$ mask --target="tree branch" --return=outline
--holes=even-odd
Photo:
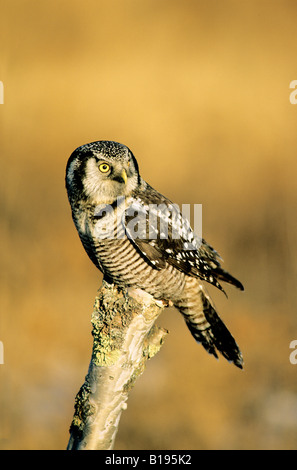
[[[91,321],[92,325],[93,345],[92,355],[87,376],[75,399],[75,410],[70,429],[70,437],[67,450],[109,450],[113,448],[122,410],[127,408],[128,395],[136,380],[144,372],[146,361],[158,352],[168,331],[153,325],[165,306],[162,302],[157,301],[143,291],[129,291],[103,281],[96,297]]]

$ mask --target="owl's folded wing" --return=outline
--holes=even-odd
[[[156,269],[164,269],[167,263],[172,266],[190,276],[202,279],[224,291],[218,280],[229,283],[242,290],[244,289],[241,283],[222,268],[219,261],[220,257],[216,251],[201,238],[197,237],[192,230],[189,223],[182,215],[177,206],[156,191],[149,187],[145,197],[136,195],[131,199],[130,204],[124,213],[122,220],[127,236],[148,263]]]

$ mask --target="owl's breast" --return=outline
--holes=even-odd
[[[97,206],[90,211],[83,211],[74,218],[81,240],[86,251],[93,263],[113,282],[121,286],[132,287],[136,287],[144,290],[158,299],[173,299],[181,293],[185,284],[185,275],[181,272],[166,263],[165,269],[157,269],[147,260],[143,254],[127,236],[122,222],[123,212],[123,208],[119,207],[113,210],[105,206]]]

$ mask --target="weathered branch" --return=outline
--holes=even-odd
[[[92,322],[93,347],[91,359],[87,376],[75,399],[75,410],[73,419],[70,429],[70,438],[67,450],[108,450],[113,448],[122,410],[126,409],[129,392],[138,376],[143,373],[146,361],[158,352],[168,331],[153,325],[165,306],[142,291],[126,291],[104,281],[95,300]]]

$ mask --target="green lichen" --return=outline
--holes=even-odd
[[[131,392],[129,391],[133,388],[136,381],[139,376],[144,372],[145,368],[145,363],[146,363],[145,359],[142,361],[141,361],[137,368],[135,368],[130,378],[126,383],[123,388],[123,392],[126,393]]]
[[[156,355],[159,351],[164,342],[164,339],[168,331],[155,325],[153,325],[153,326],[149,332],[144,342],[144,344],[143,355],[148,359],[149,359]]]
[[[142,303],[130,296],[126,290],[104,281],[95,300],[91,322],[92,326],[93,344],[92,357],[89,371],[84,384],[79,391],[75,400],[75,412],[70,429],[71,437],[71,448],[78,448],[82,439],[87,440],[92,431],[93,422],[100,414],[102,397],[107,400],[119,391],[113,389],[111,382],[125,371],[123,378],[126,382],[120,393],[127,394],[132,389],[138,377],[144,372],[147,360],[154,356],[162,346],[166,331],[157,327],[153,326],[144,339],[143,343],[137,351],[136,357],[132,354],[127,354],[127,347],[123,348],[123,342],[129,340],[127,345],[133,347],[131,340],[137,332],[129,326],[137,315],[142,315],[145,319],[138,319],[142,329],[139,331],[140,337],[146,332],[145,327],[152,324],[153,320],[158,316],[162,308],[154,303]],[[104,443],[104,449],[111,448],[108,444]],[[119,382],[114,380],[115,385]],[[110,369],[105,368],[115,366]],[[88,419],[92,415],[92,419]]]
[[[113,285],[109,285],[104,282],[95,300],[94,309],[91,320],[92,326],[92,334],[94,338],[93,347],[92,359],[95,365],[100,366],[110,366],[116,363],[121,355],[121,349],[124,339],[125,331],[135,315],[135,301],[126,295],[126,293],[119,288]]]
[[[146,351],[147,357],[149,359],[155,356],[159,351],[161,347],[161,344],[156,345],[154,344],[149,344]]]
[[[70,428],[70,433],[74,432],[77,435],[82,435],[86,422],[86,418],[94,413],[95,409],[89,402],[89,396],[91,391],[87,378],[85,382],[82,386],[76,396],[75,401],[75,407],[74,405],[75,410],[72,422]]]
[[[114,365],[118,361],[121,356],[121,354],[120,350],[115,350],[107,352],[100,350],[98,352],[94,351],[92,358],[93,362],[95,365],[103,367],[104,366],[108,367]]]

